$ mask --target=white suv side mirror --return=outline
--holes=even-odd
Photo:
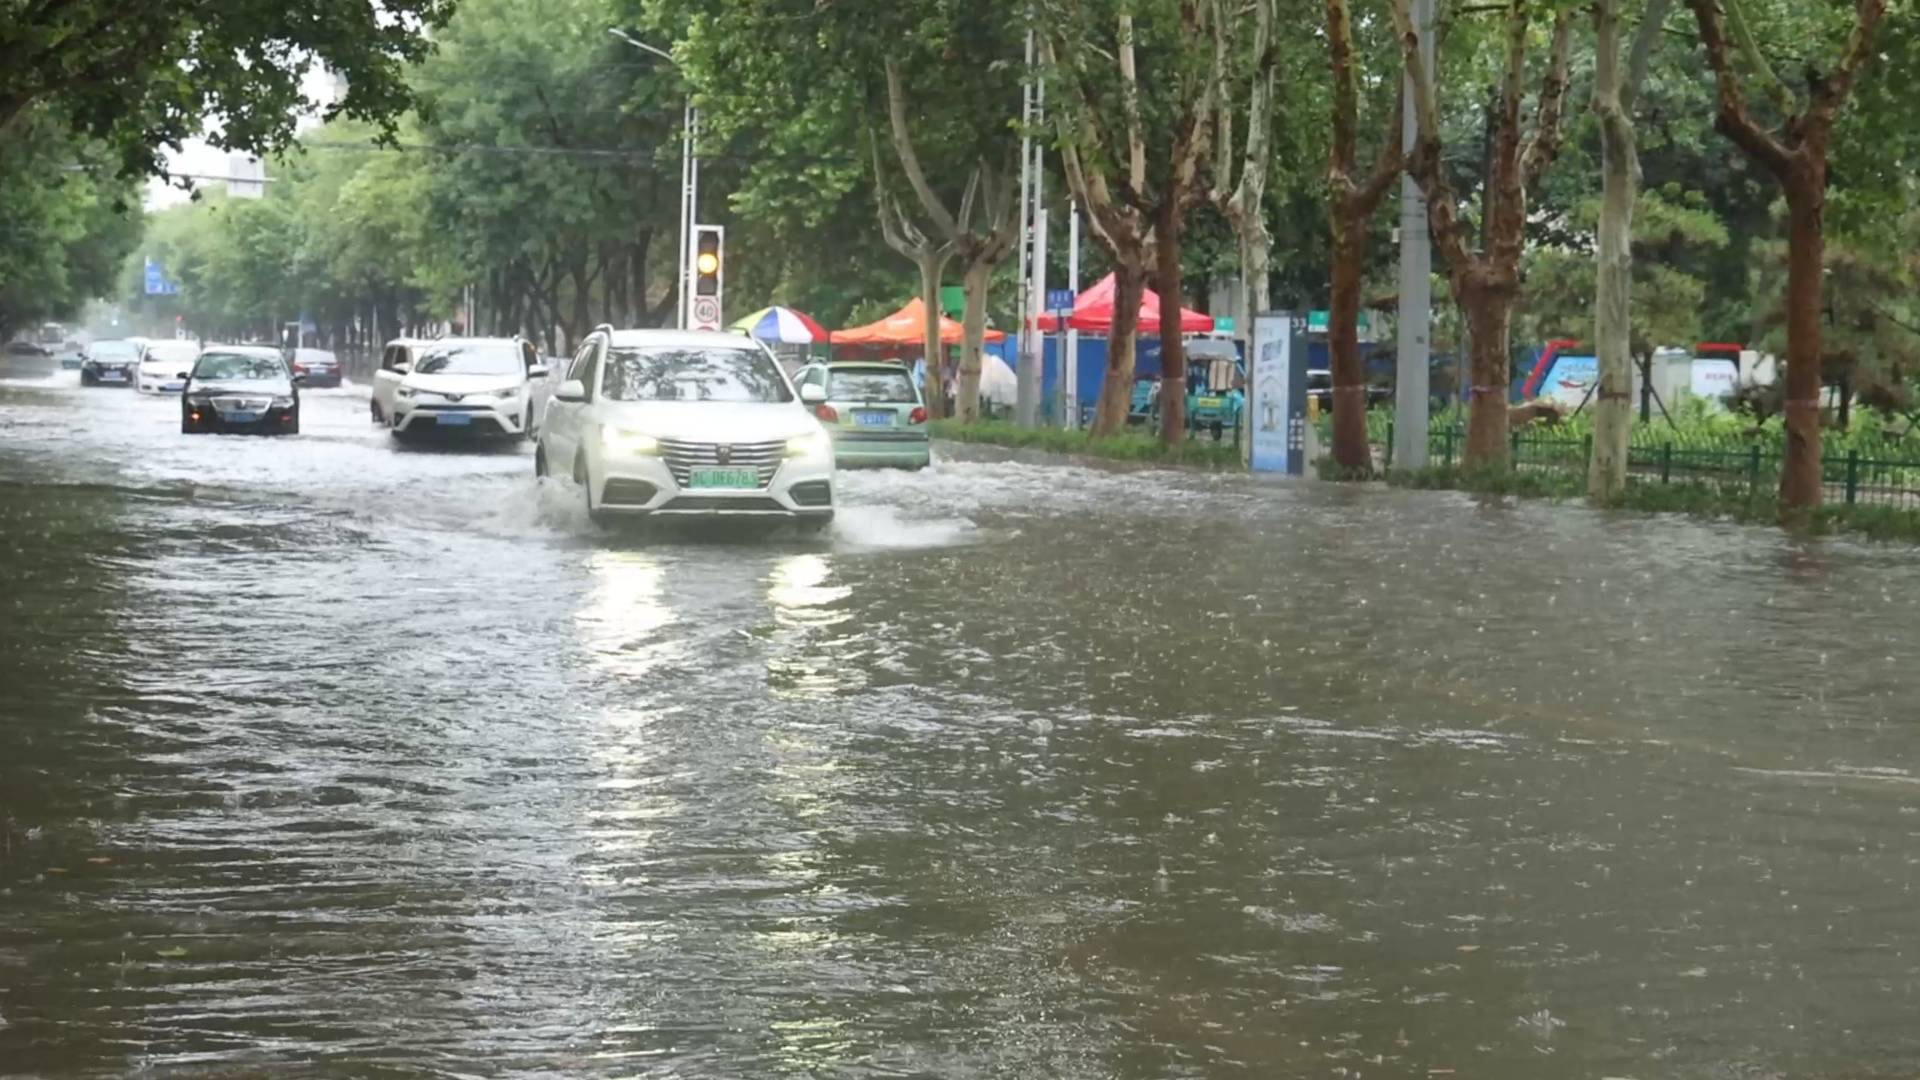
[[[827,394],[823,386],[812,383],[802,384],[799,390],[799,397],[801,402],[808,405],[816,405],[826,402]]]
[[[550,371],[549,366],[542,364],[534,364],[527,368],[527,377],[531,380],[545,379],[549,375]]]
[[[584,402],[587,396],[584,384],[580,379],[568,379],[560,384],[555,390],[553,395],[554,399],[565,402]]]

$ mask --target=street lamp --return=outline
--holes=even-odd
[[[699,177],[694,145],[698,116],[689,91],[684,108],[680,216],[677,273],[678,294],[676,311],[677,327],[684,330],[690,323],[691,274]],[[671,53],[647,43],[619,28],[607,28],[609,34],[629,45],[678,65]]]

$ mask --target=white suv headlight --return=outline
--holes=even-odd
[[[410,387],[403,385],[396,389],[396,396],[403,399],[410,399],[416,396],[417,391]]]
[[[520,392],[520,387],[510,387],[497,390],[491,392],[493,397],[503,399],[509,399],[518,396]]]
[[[602,426],[600,431],[602,448],[605,452],[618,455],[650,455],[656,453],[659,448],[658,440],[654,437],[646,434],[610,426]]]
[[[808,434],[790,438],[786,445],[786,456],[790,458],[803,458],[827,456],[832,453],[832,440],[824,431],[816,431]]]

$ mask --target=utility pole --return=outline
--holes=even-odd
[[[1064,426],[1071,430],[1079,427],[1079,401],[1077,393],[1077,359],[1079,333],[1069,322],[1065,335],[1065,346],[1058,365],[1064,392]],[[1068,289],[1077,297],[1079,288],[1080,216],[1076,203],[1069,201]]]
[[[1422,468],[1428,463],[1430,408],[1431,263],[1432,255],[1427,206],[1422,190],[1409,173],[1401,177],[1400,220],[1400,264],[1393,462],[1400,469]],[[1434,72],[1434,0],[1413,0],[1413,17],[1425,71]],[[1410,75],[1403,85],[1404,101],[1403,148],[1411,158],[1419,130],[1411,103],[1414,90]]]
[[[684,329],[690,326],[694,272],[695,227],[697,223],[698,165],[695,149],[698,115],[689,90],[683,109],[681,179],[681,203],[679,215],[676,328]],[[678,66],[671,53],[649,44],[618,28],[608,28],[607,33],[627,44]]]
[[[1025,43],[1026,76],[1022,88],[1022,121],[1020,199],[1021,241],[1018,254],[1019,310],[1019,356],[1016,368],[1016,424],[1031,428],[1037,424],[1040,382],[1038,369],[1041,353],[1034,345],[1040,340],[1037,324],[1045,297],[1038,282],[1044,278],[1044,239],[1036,233],[1043,221],[1039,209],[1039,174],[1036,149],[1030,135],[1043,90],[1034,83],[1035,37],[1030,28]]]

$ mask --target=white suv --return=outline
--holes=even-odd
[[[137,390],[142,393],[177,393],[184,389],[186,380],[183,376],[191,371],[201,352],[199,344],[192,340],[157,339],[147,342],[142,349],[137,375]]]
[[[508,338],[447,338],[416,346],[412,361],[379,373],[374,407],[386,415],[395,438],[447,433],[527,438],[537,426],[545,401],[548,371],[529,342]]]
[[[752,338],[732,334],[641,330],[616,331],[603,327],[587,337],[550,401],[537,441],[535,473],[569,476],[584,489],[588,512],[597,523],[622,518],[737,518],[795,522],[810,532],[825,528],[833,518],[834,457],[831,441],[769,351]]]

